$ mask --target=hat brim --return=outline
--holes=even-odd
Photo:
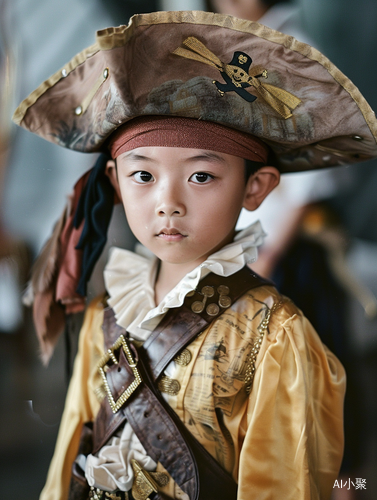
[[[182,116],[216,122],[253,135],[265,141],[274,152],[276,166],[284,173],[349,164],[377,157],[377,123],[374,113],[355,85],[318,50],[291,37],[257,23],[206,12],[191,11],[186,12],[161,12],[132,16],[129,25],[98,31],[95,44],[80,53],[27,97],[16,110],[13,118],[16,123],[52,142],[71,149],[83,152],[94,152],[103,150],[109,137],[119,126],[136,117],[144,115],[159,115]],[[288,93],[300,103],[292,107],[291,116],[284,118],[252,84],[238,91],[234,81],[228,84],[219,68],[204,61],[199,57],[193,59],[174,53],[189,36],[195,38],[224,65],[228,66],[237,50],[253,58],[250,71],[259,66],[267,71],[267,78],[257,74],[258,81],[279,98]],[[257,98],[251,102],[247,101],[246,93]],[[222,95],[218,88],[226,90]]]

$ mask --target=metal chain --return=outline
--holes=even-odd
[[[257,329],[259,335],[254,342],[252,347],[250,356],[247,368],[245,373],[244,382],[247,395],[250,393],[255,374],[256,367],[255,365],[260,348],[265,334],[268,329],[269,324],[271,316],[283,303],[282,299],[278,302],[273,304],[272,308],[267,310],[267,314],[260,324]]]

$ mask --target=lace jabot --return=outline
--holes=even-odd
[[[234,241],[208,257],[209,258],[185,276],[163,299],[156,307],[154,297],[154,287],[158,266],[158,261],[156,257],[148,258],[130,251],[118,248],[111,248],[109,259],[104,272],[105,285],[109,295],[108,303],[114,310],[118,324],[129,331],[132,336],[137,340],[145,341],[160,321],[169,308],[179,307],[183,304],[186,294],[190,291],[195,289],[201,278],[212,272],[221,276],[228,276],[240,270],[246,263],[256,261],[258,253],[257,248],[262,244],[265,236],[259,221],[253,224],[236,234]]]

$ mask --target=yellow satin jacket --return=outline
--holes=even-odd
[[[234,478],[238,484],[238,500],[307,500],[329,500],[340,467],[343,451],[343,402],[345,390],[345,372],[339,361],[323,344],[309,322],[291,301],[283,297],[271,286],[263,286],[250,291],[228,309],[188,346],[191,356],[189,363],[184,366],[177,365],[175,376],[181,386],[178,394],[165,394],[168,402],[195,437]],[[56,447],[45,487],[39,500],[67,500],[72,463],[76,457],[82,424],[95,419],[100,405],[95,392],[102,383],[97,366],[103,354],[103,333],[101,328],[104,308],[101,300],[96,300],[88,308],[79,341],[79,348],[67,397]],[[251,384],[250,374],[253,370],[252,348],[256,352],[255,373]]]

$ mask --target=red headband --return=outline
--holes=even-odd
[[[209,150],[224,153],[265,164],[267,163],[268,151],[267,145],[254,136],[213,122],[199,120],[191,118],[163,116],[142,116],[129,121],[114,132],[109,142],[109,150],[113,160],[123,153],[141,147],[177,147]]]

